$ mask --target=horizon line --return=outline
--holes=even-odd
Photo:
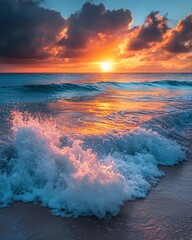
[[[192,74],[192,70],[191,72],[184,72],[180,71],[172,72],[161,71],[151,72],[146,71],[138,72],[140,71],[136,72],[132,72],[130,71],[128,72],[0,72],[0,74],[153,74],[157,73],[162,74]]]

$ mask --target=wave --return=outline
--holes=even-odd
[[[57,92],[74,91],[99,91],[98,87],[90,84],[77,84],[67,83],[64,83],[60,84],[56,84],[38,85],[25,85],[20,88],[22,90],[32,92],[39,92],[52,93]]]
[[[0,166],[0,201],[2,208],[14,201],[18,201],[29,202],[38,200],[42,205],[51,208],[53,213],[60,216],[71,217],[94,215],[100,218],[116,215],[125,201],[137,198],[144,198],[151,186],[157,182],[159,178],[163,176],[163,172],[158,169],[158,165],[173,165],[178,163],[185,158],[185,154],[181,147],[175,142],[163,137],[156,132],[139,128],[131,132],[124,134],[111,134],[108,138],[100,136],[98,140],[101,144],[102,148],[96,150],[86,146],[86,142],[75,140],[64,144],[62,140],[64,136],[60,132],[55,124],[51,121],[44,118],[34,118],[28,114],[23,114],[19,112],[14,112],[12,116],[12,124],[13,138],[10,144],[4,146],[1,155]]]
[[[13,89],[25,92],[29,92],[33,93],[37,92],[38,93],[48,93],[48,94],[60,92],[75,92],[79,91],[83,92],[96,91],[100,91],[100,90],[97,85],[91,84],[78,84],[66,83],[56,84],[53,83],[49,84],[39,84],[35,85],[35,84],[30,85],[14,86],[0,86],[1,89]]]
[[[160,81],[155,81],[151,82],[152,86],[153,84],[156,85],[162,85],[179,86],[192,87],[192,81],[181,81],[167,80],[164,80]]]
[[[166,80],[161,80],[157,81],[153,81],[149,82],[150,81],[130,82],[104,82],[102,81],[94,83],[80,84],[65,83],[53,84],[55,83],[47,84],[37,84],[17,86],[1,86],[0,88],[2,89],[6,88],[15,89],[26,92],[37,92],[48,93],[67,92],[88,91],[86,92],[93,91],[101,91],[106,87],[110,87],[124,89],[130,89],[136,87],[154,87],[158,88],[165,87],[192,87],[192,81],[186,81]]]
[[[167,80],[161,80],[157,81],[151,81],[133,82],[103,82],[101,81],[100,83],[105,85],[108,86],[120,88],[126,88],[126,86],[131,88],[132,87],[153,87],[157,88],[166,87],[192,87],[192,81],[185,81]]]
[[[144,82],[141,84],[152,86],[179,86],[188,87],[192,87],[192,81],[184,81],[168,80],[163,80],[159,81],[145,82]],[[136,84],[135,82],[134,84]]]
[[[162,80],[160,81],[145,82],[142,84],[150,86],[174,86],[178,87],[176,86],[181,87],[192,87],[192,81],[183,81],[167,80]]]
[[[192,129],[192,112],[191,105],[189,102],[189,104],[185,106],[186,105],[182,104],[182,111],[174,112],[164,115],[160,117],[154,117],[150,120],[146,122],[145,122],[141,125],[146,129],[151,129],[155,131],[168,138],[174,139],[181,144],[187,147],[187,151],[191,152],[191,146],[190,148],[191,143]],[[178,103],[177,108],[179,108],[180,107]]]

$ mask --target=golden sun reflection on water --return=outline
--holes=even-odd
[[[132,130],[139,126],[144,122],[149,120],[155,115],[156,116],[160,115],[165,106],[164,102],[146,100],[148,101],[140,101],[139,97],[149,96],[150,95],[153,99],[163,94],[163,91],[154,92],[140,91],[133,91],[129,92],[120,90],[116,90],[114,91],[110,91],[110,94],[104,94],[103,96],[95,97],[91,97],[82,102],[77,100],[60,100],[56,102],[49,103],[48,108],[56,113],[56,119],[57,123],[61,129],[68,135],[92,135],[105,134],[112,131],[124,131],[129,129]],[[134,96],[134,98],[138,100],[132,100]]]

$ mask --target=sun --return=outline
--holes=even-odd
[[[112,62],[108,61],[104,62],[101,62],[101,67],[103,72],[108,72],[112,71],[112,66],[113,66]]]

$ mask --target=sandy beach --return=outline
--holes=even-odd
[[[141,240],[145,239],[150,240],[156,239],[161,240],[167,239],[172,240],[188,240],[192,239],[192,198],[192,174],[191,176],[192,167],[191,162],[188,161],[179,166],[173,167],[164,167],[163,169],[166,175],[155,187],[153,187],[146,198],[140,200],[128,201],[121,210],[120,215],[108,220],[101,220],[94,217],[80,217],[75,219],[58,217],[52,215],[49,209],[35,204],[14,203],[9,208],[0,209],[0,240],[20,240],[25,239],[29,240],[40,239],[61,239],[69,240],[73,239],[86,240],[90,239],[95,240],[105,239],[114,240],[120,239]]]

